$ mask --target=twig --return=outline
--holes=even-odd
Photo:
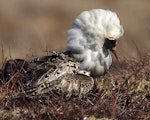
[[[2,50],[1,48],[2,56],[2,65],[4,61],[4,50],[3,45],[3,41],[1,39],[1,46]]]
[[[116,96],[114,96],[116,95],[112,96],[111,105],[112,103],[112,113],[111,111],[112,115],[111,113],[112,119],[115,119],[116,113]]]
[[[11,53],[11,49],[9,45],[9,56],[11,60],[12,58]]]
[[[86,100],[92,105],[94,105],[94,103],[88,99]]]
[[[14,81],[12,86],[11,89],[13,89],[17,81],[19,76],[23,70],[24,68],[25,62],[24,60],[22,67],[21,65],[21,69],[19,70],[15,81]],[[17,66],[16,65],[16,67],[17,67]]]

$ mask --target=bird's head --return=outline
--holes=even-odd
[[[116,58],[119,63],[120,61],[116,52],[116,50],[117,40],[112,40],[106,39],[104,45],[104,46],[112,52]]]

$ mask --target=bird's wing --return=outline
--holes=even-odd
[[[50,92],[54,92],[58,94],[67,93],[67,98],[70,98],[73,93],[74,93],[80,96],[80,97],[85,94],[89,92],[93,88],[94,84],[94,82],[93,78],[89,76],[89,75],[86,71],[82,72],[77,72],[79,71],[78,66],[79,68],[79,63],[74,61],[66,60],[62,60],[56,67],[55,69],[51,69],[47,72],[41,77],[38,80],[36,84],[32,87],[25,90],[26,95],[30,97],[30,96],[34,96],[39,95]]]

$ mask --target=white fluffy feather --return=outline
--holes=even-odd
[[[112,12],[108,10],[98,9],[93,9],[95,10],[86,11],[82,12],[74,21],[71,29],[67,31],[67,50],[71,51],[72,56],[77,60],[81,62],[80,67],[81,70],[85,70],[90,72],[92,76],[93,75],[100,75],[104,74],[105,71],[108,70],[112,63],[112,59],[108,49],[105,48],[104,43],[106,38],[111,40],[115,40],[119,38],[119,37],[123,35],[123,28],[120,24],[119,18],[117,16],[115,12]]]

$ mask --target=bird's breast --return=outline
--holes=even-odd
[[[90,72],[92,76],[99,76],[104,74],[106,70],[108,70],[110,68],[112,61],[111,55],[110,55],[108,50],[104,51],[103,49],[99,49],[99,51],[93,51],[90,49],[86,50],[85,51],[83,54],[84,58],[80,65],[80,68],[83,70],[89,71]]]

